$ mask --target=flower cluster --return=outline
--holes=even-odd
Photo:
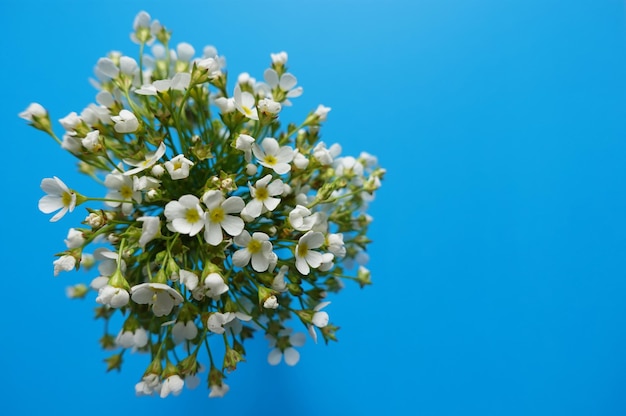
[[[65,249],[54,262],[54,273],[94,267],[98,275],[89,283],[68,287],[68,297],[81,298],[94,291],[98,305],[95,318],[105,321],[105,334],[99,342],[114,354],[106,359],[108,370],[120,369],[125,351],[148,355],[147,367],[136,386],[137,395],[175,395],[198,384],[200,373],[206,370],[210,397],[222,397],[229,389],[224,379],[245,357],[244,342],[262,330],[270,345],[268,363],[295,365],[300,358],[296,348],[305,342],[304,332],[295,332],[289,321],[300,322],[312,339],[336,340],[337,327],[329,321],[327,296],[342,289],[344,280],[355,280],[361,287],[371,283],[367,267],[367,230],[372,218],[365,212],[384,174],[373,155],[342,156],[339,144],[328,145],[320,140],[320,128],[331,109],[322,105],[307,115],[302,123],[283,126],[279,120],[281,109],[304,92],[288,69],[286,52],[271,54],[271,64],[259,82],[246,73],[239,74],[232,90],[228,87],[224,58],[210,45],[199,56],[190,44],[170,45],[171,32],[143,11],[137,15],[131,39],[139,45],[139,60],[114,51],[99,60],[95,68],[97,96],[80,114],[73,112],[58,120],[65,131],[60,139],[53,130],[47,110],[35,102],[19,115],[50,136],[79,160],[79,170],[106,188],[104,197],[86,197],[56,177],[43,179],[41,187],[45,194],[39,202],[39,209],[57,221],[81,204],[93,203],[81,226],[69,229]],[[123,322],[119,332],[108,333],[115,315]]]

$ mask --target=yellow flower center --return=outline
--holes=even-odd
[[[255,198],[261,201],[263,201],[269,197],[269,194],[267,188],[263,187],[258,187],[260,188],[256,188],[255,194]]]
[[[127,200],[132,198],[133,192],[132,188],[127,185],[122,185],[122,186],[120,189],[120,193],[123,199]]]
[[[70,206],[72,201],[72,197],[73,193],[69,192],[64,192],[62,196],[62,202],[65,208]]]
[[[306,243],[300,243],[297,248],[297,255],[300,257],[305,257],[308,251],[309,251],[308,246]]]
[[[258,253],[260,250],[261,252],[262,244],[260,241],[253,239],[248,243],[247,247],[248,251],[252,254]]]
[[[210,211],[209,216],[211,222],[216,223],[220,223],[224,220],[225,216],[225,214],[224,210],[220,207],[217,207]]]
[[[186,210],[185,214],[185,218],[188,223],[192,224],[198,222],[200,219],[200,215],[196,209],[195,208],[191,208]]]
[[[277,162],[277,160],[275,156],[271,155],[266,155],[265,159],[264,157],[264,162],[269,165],[272,166],[276,164]]]

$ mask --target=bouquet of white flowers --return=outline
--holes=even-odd
[[[56,221],[79,205],[93,203],[80,227],[70,229],[65,243],[67,247],[54,262],[54,273],[97,266],[98,275],[89,283],[68,287],[68,297],[85,297],[90,290],[97,292],[96,318],[106,322],[102,348],[117,351],[106,360],[109,370],[121,368],[123,353],[139,351],[151,357],[135,389],[138,395],[159,394],[162,398],[198,384],[198,375],[207,366],[210,397],[221,397],[229,390],[224,377],[245,357],[244,343],[257,331],[263,331],[271,346],[267,361],[275,365],[282,361],[295,366],[305,335],[288,326],[290,320],[300,321],[316,342],[318,330],[325,341],[334,340],[337,327],[329,322],[327,294],[341,291],[344,279],[353,280],[362,286],[370,284],[370,273],[366,268],[367,228],[372,219],[365,212],[384,174],[375,157],[363,152],[359,157],[340,156],[341,146],[320,141],[320,127],[331,108],[321,105],[299,124],[280,125],[280,110],[303,92],[295,76],[287,71],[287,53],[271,54],[271,66],[263,72],[264,83],[242,73],[229,94],[224,58],[211,45],[204,48],[201,58],[187,42],[170,48],[171,32],[143,11],[136,16],[132,40],[139,45],[139,60],[114,52],[99,60],[95,69],[97,93],[95,101],[78,114],[74,112],[59,120],[65,131],[61,139],[54,133],[47,110],[35,102],[19,115],[50,136],[79,160],[78,169],[106,188],[104,197],[88,197],[70,188],[57,177],[43,179],[41,187],[46,194],[39,202],[39,209]],[[109,332],[111,318],[119,313],[123,323],[119,331]]]

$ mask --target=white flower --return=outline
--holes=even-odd
[[[88,133],[87,133],[85,137],[81,139],[81,143],[83,147],[89,151],[94,152],[98,151],[101,147],[99,137],[99,130],[94,130]]]
[[[296,267],[299,272],[304,275],[308,275],[310,271],[310,268],[317,268],[330,257],[331,261],[333,256],[330,252],[324,255],[312,249],[321,247],[324,243],[324,235],[319,232],[309,231],[300,238],[295,250]]]
[[[279,179],[275,179],[271,184],[269,183],[272,178],[269,174],[255,182],[256,187],[249,184],[249,188],[252,198],[242,211],[241,215],[244,217],[256,218],[260,216],[264,209],[268,211],[272,211],[278,206],[280,199],[275,196],[280,196],[283,192],[283,182]]]
[[[219,58],[215,56],[197,60],[195,65],[199,68],[206,70],[206,74],[209,79],[213,79],[221,74],[221,63]]]
[[[165,379],[161,387],[160,393],[160,397],[163,398],[167,397],[170,393],[176,396],[180,394],[184,386],[184,381],[179,375],[175,374]]]
[[[287,265],[282,265],[277,274],[274,278],[271,286],[273,290],[280,292],[284,292],[288,290],[287,285],[285,281],[285,275],[287,272],[289,268]]]
[[[252,145],[255,140],[253,137],[246,134],[240,134],[237,138],[235,142],[235,148],[244,152],[244,157],[247,162],[251,162],[252,152]]]
[[[196,388],[200,385],[201,380],[198,376],[197,374],[187,374],[184,379],[187,389],[192,390]]]
[[[300,231],[308,231],[312,229],[316,222],[318,216],[316,214],[312,214],[309,209],[301,205],[297,205],[293,210],[291,210],[288,216],[289,222],[294,229]]]
[[[328,251],[338,258],[343,258],[346,254],[346,250],[343,238],[343,234],[339,233],[332,233],[327,236],[326,240],[327,240]]]
[[[325,307],[331,303],[329,301],[320,303],[314,307],[315,314],[314,312],[312,319],[312,325],[308,325],[308,330],[315,343],[317,343],[317,335],[315,327],[319,328],[323,328],[327,326],[329,321],[329,317],[328,313],[321,310]]]
[[[119,308],[128,304],[129,300],[129,293],[125,289],[112,286],[107,284],[99,289],[98,295],[95,301],[101,304],[107,305],[113,308]]]
[[[171,313],[173,307],[183,302],[183,297],[179,292],[166,284],[158,283],[144,283],[131,287],[131,297],[134,302],[140,304],[148,304],[152,306],[152,310],[155,316],[159,317],[167,315]]]
[[[140,44],[145,42],[149,44],[152,40],[151,22],[151,18],[149,14],[144,11],[140,11],[136,16],[134,20],[133,25],[134,32],[130,36],[131,40],[136,44]]]
[[[115,131],[119,133],[131,133],[136,131],[139,126],[139,122],[136,116],[131,112],[127,110],[123,109],[117,116],[112,116],[111,119],[115,124],[114,127]]]
[[[193,195],[183,195],[176,201],[170,201],[165,205],[164,213],[168,221],[168,228],[173,231],[192,236],[196,235],[205,226],[204,213],[201,208],[199,203],[199,199]]]
[[[64,241],[68,249],[71,249],[80,247],[84,244],[85,240],[83,232],[74,228],[69,228],[67,237]]]
[[[44,117],[48,114],[44,107],[37,103],[31,103],[25,110],[19,113],[19,117],[25,120],[33,122],[33,117],[37,118],[38,117]]]
[[[40,186],[43,191],[47,193],[47,194],[39,200],[38,207],[44,213],[48,214],[58,210],[61,210],[49,220],[53,222],[57,221],[65,215],[68,211],[73,212],[77,202],[77,197],[75,192],[70,190],[58,177],[43,179]]]
[[[206,291],[206,295],[210,297],[215,300],[218,300],[221,295],[229,290],[229,287],[225,283],[222,277],[217,273],[208,274],[203,283],[203,285]]]
[[[296,149],[295,153],[294,154],[293,163],[296,168],[301,169],[305,169],[307,168],[309,164],[309,160],[301,153]]]
[[[238,267],[245,267],[252,259],[252,268],[258,272],[262,272],[268,269],[272,256],[272,245],[267,234],[260,232],[255,232],[251,237],[248,231],[243,230],[241,234],[234,238],[234,243],[243,248],[234,253],[232,259],[234,265]]]
[[[179,344],[185,340],[191,340],[195,338],[198,333],[198,329],[193,321],[188,321],[184,322],[180,321],[177,321],[172,328],[172,334],[173,340],[175,344]]]
[[[224,325],[237,318],[236,317],[235,313],[231,312],[222,313],[216,312],[210,315],[207,320],[207,328],[212,332],[218,334],[222,334],[225,332]]]
[[[284,349],[284,351],[276,347],[278,340],[268,335],[267,338],[272,349],[269,353],[267,358],[270,365],[279,365],[284,355],[285,363],[290,366],[295,366],[298,362],[300,358],[299,352],[294,347],[300,347],[305,344],[306,338],[304,333],[295,333],[291,334],[291,329],[285,329],[278,333],[278,337],[283,337],[288,336],[288,341],[291,346]]]
[[[318,119],[318,120],[322,122],[326,121],[327,117],[327,115],[331,110],[331,108],[320,104],[318,106],[314,112],[314,114]]]
[[[244,227],[244,221],[239,217],[228,214],[240,213],[245,206],[244,202],[240,197],[232,196],[225,200],[221,192],[217,190],[209,190],[203,195],[202,199],[207,208],[205,216],[205,227],[204,238],[211,245],[215,246],[221,243],[223,239],[222,229],[231,236],[235,236],[240,234]]]
[[[180,283],[186,286],[189,290],[193,291],[198,285],[198,280],[199,282],[198,276],[194,273],[190,271],[182,269],[179,270],[179,275]]]
[[[141,381],[135,385],[135,391],[137,396],[151,395],[160,391],[161,387],[160,379],[158,374],[148,373],[143,376]]]
[[[246,91],[242,92],[238,83],[234,90],[234,97],[233,95],[235,106],[238,111],[247,117],[254,120],[258,120],[258,115],[257,110],[255,107],[255,100],[254,96],[250,93]]]
[[[142,233],[139,240],[139,244],[143,249],[147,243],[152,240],[160,233],[160,229],[161,225],[160,217],[156,216],[143,216],[136,219],[142,223]]]
[[[225,396],[229,390],[229,385],[225,384],[227,383],[223,383],[223,381],[221,385],[211,385],[210,388],[209,398],[213,398],[217,397],[221,398]]]
[[[264,308],[269,309],[277,309],[279,305],[278,301],[275,295],[271,295],[264,301],[263,306]]]
[[[268,137],[263,140],[260,147],[255,142],[253,145],[252,150],[261,165],[272,169],[278,174],[285,174],[291,170],[289,163],[293,160],[294,150],[288,146],[279,146],[278,142],[275,138]]]
[[[136,94],[143,95],[150,95],[155,96],[159,93],[166,92],[170,90],[174,90],[183,91],[188,88],[191,78],[191,74],[184,72],[178,72],[170,79],[164,79],[155,81],[151,84],[144,84],[141,88],[134,91]]]
[[[54,270],[54,276],[58,276],[61,271],[69,271],[75,268],[76,264],[76,260],[74,256],[68,255],[63,255],[57,259],[53,262]]]
[[[284,66],[288,60],[288,56],[287,52],[283,51],[282,51],[278,53],[271,53],[270,56],[273,64],[275,65],[279,65]]]
[[[234,98],[219,97],[214,100],[215,105],[219,108],[222,114],[226,114],[231,113],[237,111],[237,106],[236,106]]]
[[[335,157],[337,157],[341,152],[341,146],[337,144],[333,144],[330,148],[326,148],[325,142],[319,142],[313,150],[313,157],[319,161],[323,165],[329,165],[333,163]]]
[[[105,177],[104,185],[110,189],[105,198],[107,199],[111,199],[111,201],[104,201],[108,206],[115,207],[121,206],[122,213],[125,215],[129,215],[132,211],[133,207],[133,201],[138,204],[142,202],[142,196],[141,192],[135,190],[132,178],[124,175],[115,169]]]
[[[193,162],[185,158],[183,154],[179,154],[170,160],[165,163],[165,167],[173,180],[177,180],[187,178],[189,175],[189,168],[195,164]]]
[[[257,105],[257,109],[263,114],[270,116],[274,116],[278,114],[281,110],[281,104],[268,98],[264,98],[259,101]]]
[[[124,159],[124,162],[129,165],[136,167],[123,173],[127,176],[133,175],[151,167],[157,162],[161,159],[161,157],[165,154],[166,148],[165,144],[162,142],[159,146],[155,152],[150,152],[145,155],[145,159],[141,161],[138,161],[130,159]]]
[[[66,287],[66,296],[71,299],[78,298],[83,298],[86,294],[88,290],[87,286],[84,284],[80,283],[75,285]]]
[[[134,332],[121,330],[116,338],[116,344],[123,348],[131,348],[135,349],[144,347],[148,342],[148,335],[147,331],[143,328],[137,328]]]
[[[299,97],[303,92],[303,87],[296,87],[297,81],[296,77],[290,73],[284,73],[279,76],[276,70],[272,68],[269,68],[264,71],[264,76],[265,82],[269,85],[272,90],[278,89],[281,91],[286,93],[286,98],[292,98]],[[291,102],[287,99],[285,99],[284,104],[290,107]]]
[[[59,122],[65,130],[69,132],[73,132],[77,126],[81,123],[81,119],[76,112],[71,112],[66,116],[58,120]]]

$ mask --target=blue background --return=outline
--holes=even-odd
[[[3,414],[164,414],[191,412],[195,414],[360,415],[626,415],[626,169],[626,17],[623,0],[566,0],[244,1],[82,1],[28,2],[5,0],[0,4],[1,101],[4,153],[1,216],[3,220],[2,280],[3,316],[0,393]],[[305,90],[287,114],[294,121],[321,103],[333,108],[322,132],[324,141],[342,143],[345,156],[365,150],[376,155],[389,172],[370,212],[374,217],[370,255],[374,285],[363,290],[351,285],[326,309],[340,329],[340,342],[326,346],[308,341],[296,368],[266,364],[267,344],[260,338],[248,345],[248,361],[227,379],[232,391],[223,399],[208,399],[204,385],[175,398],[135,398],[133,388],[144,368],[145,358],[129,355],[122,373],[105,373],[98,342],[102,327],[92,320],[93,297],[83,301],[66,300],[64,286],[90,279],[81,273],[52,276],[53,253],[63,250],[67,229],[83,220],[83,209],[53,225],[37,209],[40,179],[56,175],[81,192],[101,191],[75,172],[75,161],[44,134],[26,126],[17,116],[32,100],[42,103],[56,120],[93,102],[96,93],[87,81],[98,58],[114,49],[135,57],[138,49],[129,39],[133,18],[143,8],[174,32],[173,43],[187,41],[197,48],[213,43],[227,59],[230,77],[246,70],[259,80],[272,52],[288,51],[290,68]]]

